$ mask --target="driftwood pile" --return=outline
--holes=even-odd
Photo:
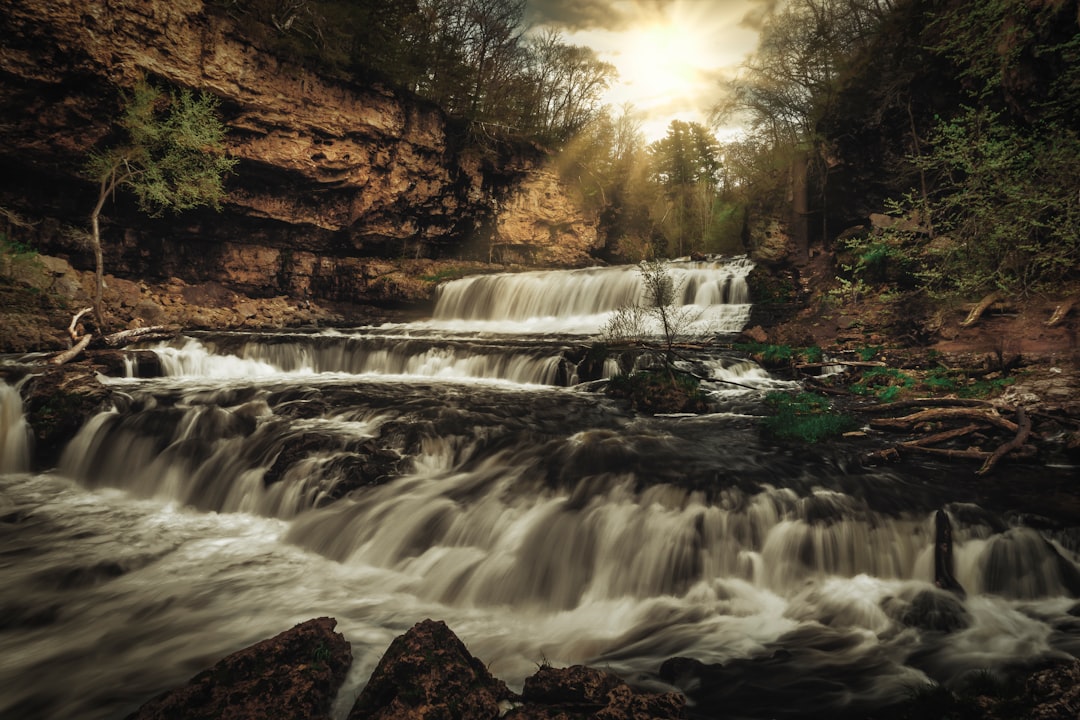
[[[975,473],[982,475],[989,473],[997,463],[1007,456],[1016,459],[1033,457],[1038,452],[1032,443],[1032,419],[1022,406],[1013,407],[981,400],[949,398],[925,398],[861,408],[861,412],[873,415],[899,415],[871,418],[868,423],[871,430],[904,437],[873,453],[872,458],[883,461],[897,460],[907,453],[929,454],[948,459],[982,460],[982,465]]]
[[[172,339],[178,334],[180,328],[173,326],[156,325],[139,327],[103,335],[97,344],[110,348],[119,348],[135,342],[154,341]],[[94,335],[83,328],[79,321],[86,315],[92,312],[92,308],[85,307],[73,315],[67,331],[72,343],[71,347],[50,357],[48,362],[55,365],[61,365],[73,360],[86,350],[94,341]]]

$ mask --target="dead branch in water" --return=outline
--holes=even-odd
[[[880,430],[909,431],[913,430],[916,425],[926,422],[944,421],[960,419],[992,425],[1011,432],[1015,432],[1019,429],[1016,424],[994,413],[986,412],[964,408],[932,408],[899,418],[878,418],[870,421],[871,428]]]
[[[175,338],[180,330],[176,327],[160,325],[130,329],[113,333],[103,338],[104,343],[112,348],[137,342],[164,340]]]
[[[94,335],[87,333],[72,347],[53,356],[49,361],[51,364],[60,365],[67,363],[79,355],[89,344]]]
[[[1032,422],[1022,407],[1018,407],[1016,413],[1018,430],[1016,435],[1013,439],[997,448],[986,460],[976,474],[981,475],[987,474],[1000,459],[1010,452],[1016,451],[1023,447],[1031,432]]]

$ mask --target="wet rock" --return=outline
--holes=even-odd
[[[394,640],[381,660],[348,716],[349,720],[418,720],[422,719],[488,720],[501,716],[500,704],[514,700],[514,696],[503,682],[492,677],[483,663],[471,655],[463,644],[442,621],[425,620]]]
[[[25,415],[34,435],[34,462],[37,467],[54,467],[65,445],[69,442],[88,419],[105,408],[110,401],[111,391],[100,382],[94,369],[85,365],[69,365],[48,368],[30,378],[23,390]]]
[[[1030,676],[1026,684],[1026,692],[1033,704],[1026,717],[1032,720],[1048,720],[1071,719],[1080,717],[1080,661],[1075,660],[1070,663],[1037,672]]]
[[[482,662],[471,655],[462,643],[443,622],[425,620],[394,640],[349,714],[349,720],[434,720],[491,720],[498,717],[516,720],[585,720],[634,720],[682,718],[684,701],[680,694],[637,694],[624,682],[612,674],[582,666],[559,669],[545,666],[525,682],[523,695],[519,698],[501,681],[491,676]]]
[[[578,718],[594,718],[598,720],[637,720],[671,718],[682,718],[685,702],[682,696],[676,693],[653,694],[649,693],[636,693],[624,682],[612,674],[588,667],[578,665],[560,669],[544,666],[525,681],[522,698],[525,704],[507,713],[506,718],[517,720],[548,720]]]
[[[352,661],[350,645],[341,634],[333,632],[337,620],[325,617],[306,621],[283,633],[225,657],[211,668],[193,677],[187,685],[152,699],[126,720],[220,720],[226,718],[237,720],[313,720],[330,717],[332,703]]]
[[[885,601],[884,610],[904,625],[924,630],[948,633],[968,627],[971,623],[971,618],[960,599],[949,591],[927,590],[918,593],[908,602],[899,598],[891,598]]]

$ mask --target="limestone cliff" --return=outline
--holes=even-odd
[[[38,223],[19,232],[40,249],[67,256],[76,266],[88,267],[90,257],[66,239],[66,227],[83,227],[96,190],[77,175],[89,148],[108,140],[121,92],[143,74],[160,85],[201,89],[219,97],[231,155],[240,159],[221,214],[208,210],[154,220],[136,214],[131,200],[120,195],[106,210],[106,268],[119,276],[223,283],[254,296],[284,294],[356,301],[400,299],[382,278],[403,259],[526,260],[538,264],[585,264],[597,242],[595,221],[583,215],[556,177],[543,169],[545,157],[537,149],[494,142],[479,148],[435,106],[379,86],[360,86],[320,75],[284,61],[252,44],[227,18],[208,12],[201,0],[111,0],[107,2],[8,0],[0,17],[0,156],[6,170],[0,182],[0,205]]]

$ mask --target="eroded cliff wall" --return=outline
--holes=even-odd
[[[377,281],[402,258],[521,259],[540,265],[585,264],[597,243],[596,222],[583,214],[536,148],[495,143],[477,146],[436,107],[378,86],[361,86],[322,76],[282,60],[250,43],[227,18],[208,12],[201,0],[6,0],[0,19],[0,186],[0,205],[36,223],[17,231],[43,250],[66,256],[77,266],[89,267],[90,257],[71,240],[68,228],[84,228],[97,190],[78,175],[89,149],[108,140],[122,91],[143,75],[162,85],[204,90],[221,98],[221,114],[229,128],[229,153],[241,161],[227,182],[228,196],[222,212],[203,210],[154,220],[138,215],[130,198],[120,195],[107,207],[104,234],[107,270],[130,277],[222,282],[254,295],[286,294],[358,301],[387,301],[388,283]]]

